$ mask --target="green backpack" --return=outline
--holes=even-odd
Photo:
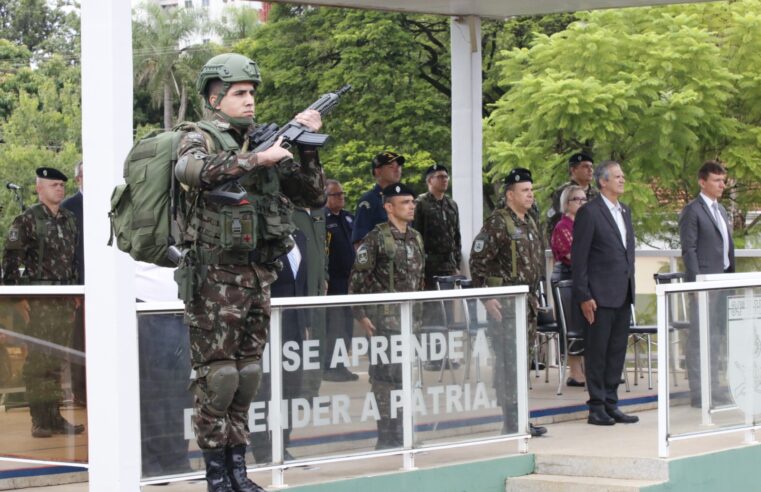
[[[117,247],[122,251],[129,253],[133,259],[165,267],[177,266],[167,257],[168,247],[180,242],[181,216],[179,209],[179,193],[174,173],[180,140],[187,131],[205,131],[216,137],[218,142],[226,140],[219,130],[208,122],[191,123],[183,122],[167,132],[153,132],[133,146],[125,160],[123,174],[125,183],[115,187],[112,193],[110,210],[111,234],[107,245],[112,245],[115,237]]]

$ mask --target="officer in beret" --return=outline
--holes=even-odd
[[[584,191],[588,202],[600,193],[593,185],[593,158],[587,153],[580,152],[572,155],[568,161],[568,170],[570,179],[555,190],[551,196],[551,207],[547,212],[547,238],[551,237],[555,226],[560,220],[562,216],[560,199],[563,191],[570,185],[576,185],[581,187]]]
[[[388,185],[382,190],[383,206],[388,218],[386,222],[376,225],[366,237],[358,249],[350,277],[349,294],[423,291],[425,256],[422,235],[410,226],[414,216],[414,192],[402,183]],[[392,419],[390,407],[390,392],[402,388],[402,371],[400,363],[384,363],[379,360],[368,369],[371,385],[381,419],[377,422],[378,436],[377,449],[402,447],[402,414],[398,411]],[[401,333],[399,305],[360,305],[353,308],[354,316],[368,337],[385,337],[390,341],[390,337]],[[390,347],[387,354],[390,361]]]
[[[391,184],[400,183],[402,170],[405,160],[404,156],[391,151],[385,151],[376,155],[371,162],[371,167],[373,175],[376,180],[376,185],[370,190],[361,196],[356,210],[354,228],[352,232],[352,243],[356,247],[375,226],[388,220],[387,214],[383,206],[382,191]]]
[[[61,207],[65,192],[66,176],[58,170],[50,167],[41,167],[36,170],[36,186],[39,202],[15,217],[7,235],[3,261],[3,284],[8,285],[72,285],[78,282],[76,253],[77,239],[76,219],[73,213]],[[32,436],[36,438],[50,437],[54,434],[78,434],[84,431],[83,424],[72,424],[63,418],[58,407],[62,398],[61,380],[62,359],[54,353],[43,353],[32,344],[23,369],[23,374],[32,422]],[[56,346],[71,347],[74,315],[78,302],[69,298],[30,298],[19,300],[14,307],[26,325],[25,334]]]
[[[474,287],[491,287],[517,285],[529,285],[527,316],[529,348],[534,338],[539,302],[537,294],[543,265],[543,248],[538,226],[529,212],[534,202],[532,178],[530,171],[523,168],[515,168],[506,176],[504,189],[505,207],[495,209],[487,219],[473,243],[470,259],[470,268]],[[494,382],[498,402],[503,409],[503,433],[517,433],[516,350],[515,330],[516,326],[514,300],[504,299],[488,299],[484,303],[489,319],[488,334],[491,338],[495,353]],[[546,433],[546,428],[531,425],[531,434],[536,437]]]

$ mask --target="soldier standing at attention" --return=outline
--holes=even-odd
[[[412,226],[423,235],[426,255],[425,270],[425,290],[435,290],[436,286],[433,277],[438,276],[454,275],[458,273],[462,257],[461,250],[461,241],[458,210],[456,202],[445,195],[449,185],[449,176],[447,168],[440,164],[434,164],[426,170],[426,181],[429,191],[416,198],[415,216]]]
[[[376,185],[361,196],[356,210],[354,227],[351,239],[355,248],[375,226],[388,220],[387,214],[383,204],[382,192],[387,186],[400,182],[402,173],[402,167],[405,161],[405,157],[389,150],[376,155],[371,162],[372,173],[376,181]]]
[[[8,285],[72,285],[78,283],[76,254],[77,238],[76,220],[74,214],[60,206],[64,198],[66,176],[54,168],[42,167],[36,170],[36,189],[40,201],[16,217],[8,231],[3,261],[3,284]],[[61,380],[62,359],[31,348],[23,369],[23,373],[32,421],[32,436],[39,438],[49,437],[53,434],[79,434],[85,430],[82,424],[71,424],[62,417],[59,406],[62,397]],[[16,303],[16,309],[27,324],[26,334],[39,340],[63,346],[70,346],[73,328],[74,315],[79,301],[60,297],[56,298],[25,298]],[[24,273],[19,272],[23,264]]]
[[[529,213],[534,202],[532,178],[529,170],[522,168],[514,168],[505,179],[505,207],[493,211],[474,240],[470,260],[470,267],[474,287],[493,287],[517,285],[528,285],[528,346],[534,339],[539,301],[537,295],[543,263],[542,241],[536,224]],[[504,304],[508,300],[489,299],[483,302],[490,319],[488,331],[495,352],[494,381],[498,401],[503,411],[503,433],[515,432],[517,420],[517,394],[514,385],[516,380],[515,317],[514,306]],[[546,428],[530,425],[531,435],[537,437],[546,433]]]
[[[281,140],[263,152],[250,152],[247,132],[254,126],[255,92],[261,81],[259,69],[252,60],[237,54],[222,54],[212,58],[203,66],[197,82],[197,88],[211,114],[183,137],[180,143],[175,175],[183,187],[185,214],[184,244],[192,261],[184,272],[180,268],[175,275],[181,290],[193,294],[186,300],[185,319],[189,327],[192,365],[195,371],[193,427],[205,461],[208,490],[257,492],[263,489],[247,478],[245,459],[248,433],[248,411],[261,379],[261,357],[267,339],[270,317],[270,287],[282,265],[275,260],[293,247],[291,214],[294,205],[302,207],[320,207],[324,202],[324,177],[315,148],[297,147],[300,164],[293,161],[291,152],[281,146]],[[237,202],[218,198],[214,188],[238,178],[238,191],[243,190],[245,196]],[[318,111],[308,110],[295,116],[298,122],[316,132],[322,125]]]
[[[349,292],[353,294],[367,293],[406,292],[423,290],[425,261],[422,235],[408,225],[413,221],[415,205],[413,191],[405,185],[398,183],[386,187],[383,191],[383,206],[388,216],[388,221],[378,225],[370,232],[358,249],[350,279]],[[402,365],[379,362],[369,367],[370,383],[377,402],[380,418],[377,423],[378,433],[377,449],[401,447],[403,443],[401,411],[392,417],[390,407],[390,392],[402,388]],[[399,305],[355,306],[354,315],[368,337],[390,337],[401,333]]]

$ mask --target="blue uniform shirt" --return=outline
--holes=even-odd
[[[377,183],[372,189],[361,196],[357,208],[354,229],[351,238],[352,243],[356,243],[364,239],[367,234],[378,224],[388,221],[387,213],[383,207],[382,189]]]
[[[337,215],[325,208],[326,219],[328,258],[328,295],[348,294],[348,281],[355,257],[355,252],[351,239],[354,226],[354,216],[345,210],[341,210]]]

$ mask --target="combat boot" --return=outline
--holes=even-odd
[[[233,492],[266,492],[264,489],[247,477],[247,473],[245,459],[246,445],[240,445],[232,447],[225,448],[226,456],[226,462],[227,474],[230,480]]]
[[[232,492],[233,490],[226,468],[226,452],[225,448],[203,450],[203,454],[206,470],[207,492]]]
[[[32,437],[39,438],[44,438],[51,437],[53,433],[50,427],[49,416],[45,403],[37,403],[35,404],[30,404],[30,413],[32,421]]]
[[[50,427],[53,434],[81,434],[85,429],[84,425],[80,424],[72,424],[69,422],[61,415],[59,407],[57,403],[52,403],[49,408],[50,422]]]

